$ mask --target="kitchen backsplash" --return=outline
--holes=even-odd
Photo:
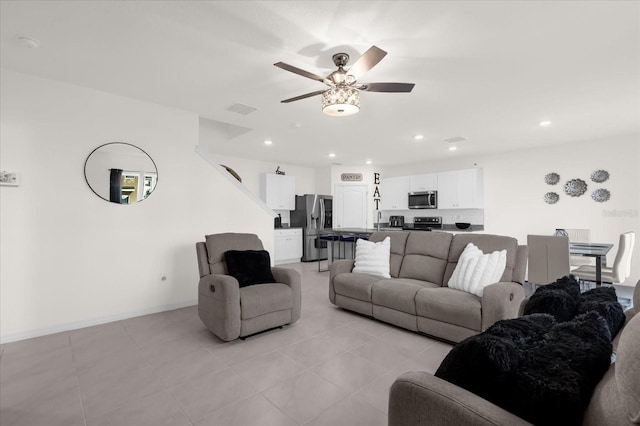
[[[274,210],[275,213],[281,215],[282,221],[283,226],[291,224],[290,223],[290,211],[288,210]]]
[[[382,217],[380,222],[389,222],[389,217],[392,216],[400,215],[404,216],[405,223],[412,223],[415,216],[416,217],[441,216],[443,224],[453,224],[457,222],[466,222],[475,225],[484,225],[484,209],[453,209],[449,210],[445,209],[421,209],[419,210],[404,210],[382,211]],[[374,216],[374,224],[376,223],[376,219]]]

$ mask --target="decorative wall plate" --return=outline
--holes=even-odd
[[[611,195],[609,190],[600,188],[592,192],[591,197],[594,201],[599,202],[605,202],[609,200]]]
[[[587,188],[586,182],[581,179],[573,179],[566,182],[564,188],[565,193],[570,196],[574,197],[578,197],[582,195],[586,192]]]
[[[591,180],[594,182],[598,183],[602,183],[608,180],[609,178],[609,174],[607,171],[603,170],[595,170],[591,175]]]
[[[544,195],[544,199],[545,203],[550,204],[554,204],[558,202],[559,200],[559,194],[558,194],[555,192],[549,192]]]
[[[554,185],[558,183],[560,179],[560,177],[557,173],[553,172],[548,174],[544,177],[546,183],[550,185]]]

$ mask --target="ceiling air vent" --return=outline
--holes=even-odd
[[[448,143],[453,143],[465,141],[466,139],[462,137],[459,136],[455,137],[454,137],[443,140]]]
[[[258,109],[247,105],[236,103],[227,108],[227,110],[228,110],[245,116],[257,110]]]

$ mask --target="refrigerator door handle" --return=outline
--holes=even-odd
[[[325,208],[324,199],[320,199],[320,227],[319,225],[318,229],[324,229],[325,227]]]

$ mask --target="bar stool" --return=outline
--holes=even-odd
[[[355,243],[358,237],[354,234],[344,234],[339,236],[339,243],[343,243],[342,244],[342,248],[343,254],[338,256],[342,259],[346,259],[346,249],[348,244],[351,249],[351,259],[355,259]],[[339,253],[340,251],[340,244],[339,245]]]
[[[334,248],[334,242],[339,241],[339,237],[335,235],[324,235],[317,237],[321,240],[327,242],[327,248],[331,243],[331,249],[327,251],[332,254],[327,258],[327,269],[321,269],[321,265],[322,259],[318,259],[318,272],[325,272],[330,270],[330,266],[334,259],[335,258],[334,253],[335,253]]]

